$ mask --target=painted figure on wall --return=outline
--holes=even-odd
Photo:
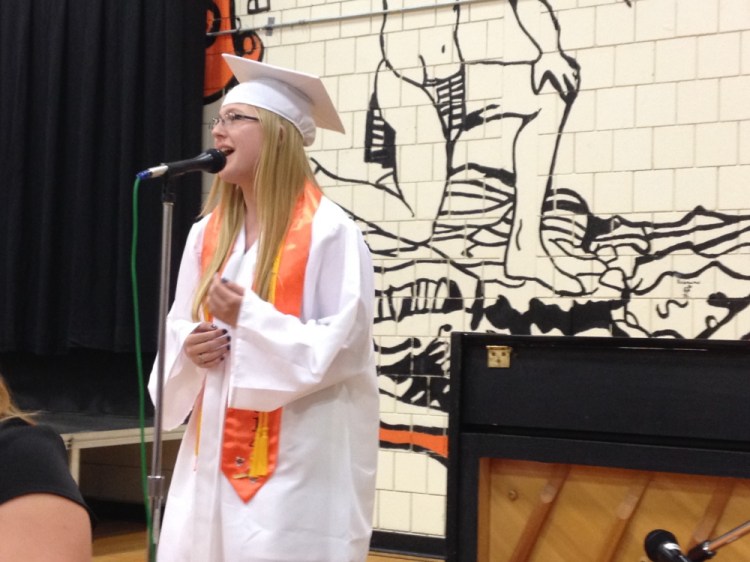
[[[354,190],[376,189],[385,194],[388,217],[379,220],[377,206],[355,209],[375,254],[382,256],[379,321],[383,333],[411,335],[380,337],[381,392],[424,412],[447,411],[447,333],[455,329],[531,334],[538,333],[674,337],[721,337],[748,308],[748,290],[730,282],[750,280],[750,266],[737,260],[737,249],[747,245],[750,217],[713,212],[699,206],[676,220],[636,220],[618,215],[598,216],[590,211],[588,193],[555,177],[555,167],[568,116],[581,102],[577,95],[587,72],[561,45],[561,25],[550,0],[498,3],[498,18],[503,18],[504,45],[512,52],[490,59],[466,59],[462,45],[471,45],[472,38],[465,37],[460,5],[453,6],[453,25],[432,29],[415,42],[412,30],[404,30],[398,10],[384,15],[379,39],[382,57],[375,74],[367,119],[363,172],[359,178],[341,177],[321,165],[319,171],[357,185]],[[654,297],[671,283],[669,294],[653,312],[643,310],[641,297]],[[728,279],[732,292],[715,292],[714,274]],[[629,2],[622,3],[623,17],[630,17]],[[435,428],[421,427],[415,433],[430,433]],[[421,447],[434,455],[435,447]],[[548,291],[549,298],[535,297]]]
[[[369,113],[365,160],[393,170],[390,179],[396,197],[413,215],[434,220],[429,239],[413,241],[441,249],[442,243],[460,238],[481,239],[486,230],[502,232],[510,223],[507,239],[503,264],[507,279],[535,280],[561,294],[579,295],[585,290],[572,271],[555,267],[553,254],[540,256],[551,264],[545,272],[529,256],[535,256],[540,243],[540,219],[544,202],[551,194],[557,148],[569,113],[580,86],[580,65],[561,48],[559,24],[547,0],[537,3],[509,1],[513,14],[533,57],[526,60],[465,61],[461,51],[460,6],[454,6],[455,23],[452,29],[445,27],[443,39],[434,43],[420,43],[418,51],[405,49],[393,40],[401,20],[384,15],[380,38],[383,59],[378,68]],[[403,96],[413,103],[434,108],[434,113],[421,113],[419,126],[442,131],[443,146],[433,151],[433,169],[445,171],[430,187],[435,193],[425,193],[425,187],[409,188],[403,185],[425,176],[423,162],[401,157],[399,139],[410,136],[395,116]],[[550,122],[555,134],[540,135],[539,121]],[[466,232],[459,232],[451,218],[467,219]],[[467,148],[478,141],[484,144],[479,157]],[[482,224],[491,210],[499,219],[496,224]],[[479,98],[471,89],[478,88],[487,93]],[[472,243],[465,250],[471,256]]]
[[[570,118],[591,100],[579,95],[594,71],[578,62],[564,43],[566,28],[553,0],[510,0],[482,5],[497,14],[487,23],[489,54],[472,56],[476,30],[462,5],[439,8],[441,24],[419,29],[404,28],[405,16],[384,1],[379,37],[380,62],[373,70],[371,98],[361,101],[367,109],[363,161],[348,164],[346,174],[323,154],[312,156],[318,172],[354,186],[353,200],[385,200],[385,205],[354,205],[348,209],[361,225],[376,260],[379,334],[378,342],[381,394],[408,406],[411,414],[444,414],[448,407],[448,333],[453,330],[494,331],[521,334],[607,335],[641,337],[734,338],[738,324],[750,316],[750,263],[742,254],[750,244],[750,216],[711,211],[704,205],[665,215],[605,215],[592,212],[594,193],[557,171],[571,134],[565,130]],[[444,427],[390,425],[384,421],[381,437],[386,445],[424,452],[445,460]],[[261,59],[263,44],[253,31],[252,36],[233,40],[216,49]],[[234,21],[232,1],[214,0],[224,23]],[[624,17],[635,17],[629,1],[612,0]],[[220,96],[227,83],[219,79],[211,91]]]
[[[398,322],[400,333],[410,333],[409,320],[430,314],[430,333],[436,337],[460,326],[470,330],[495,329],[516,333],[553,332],[571,335],[600,330],[603,335],[639,336],[671,333],[675,337],[697,337],[676,320],[672,333],[657,326],[675,321],[675,312],[686,307],[672,303],[650,319],[636,312],[633,296],[647,296],[669,280],[695,288],[708,285],[707,271],[717,270],[730,280],[749,280],[747,268],[735,259],[749,218],[709,211],[700,205],[676,221],[636,221],[619,215],[597,216],[590,211],[586,193],[554,177],[558,151],[585,72],[562,46],[560,22],[549,0],[499,3],[498,18],[504,18],[505,46],[512,45],[509,57],[465,60],[462,47],[463,26],[460,6],[455,4],[453,25],[440,35],[434,29],[417,43],[401,26],[402,19],[388,13],[387,0],[379,39],[383,57],[376,71],[367,119],[364,181],[346,177],[361,189],[375,188],[386,194],[390,216],[400,207],[407,227],[393,233],[390,223],[367,216],[367,207],[357,213],[374,251],[385,257],[402,259],[394,265],[384,259],[381,322]],[[706,295],[706,327],[698,332],[703,337],[720,337],[718,329],[732,321],[748,295],[738,292],[727,299],[738,304],[716,307],[726,299],[719,295]],[[427,371],[436,374],[441,371],[433,345],[417,346],[413,343],[387,355],[403,368],[410,352],[411,370],[429,356]],[[529,297],[528,282],[543,286],[554,297],[572,297],[568,310]],[[679,251],[690,255],[676,270],[671,256]],[[418,106],[417,119],[404,119],[404,106]],[[409,228],[409,223],[430,223],[430,229]],[[414,145],[428,147],[426,152],[414,152]],[[631,2],[621,4],[626,18]],[[731,251],[726,237],[736,240]]]

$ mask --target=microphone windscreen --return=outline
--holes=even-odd
[[[222,170],[226,164],[226,157],[224,153],[217,149],[213,148],[206,151],[206,152],[210,157],[210,161],[208,167],[206,171],[210,173],[216,173]]]

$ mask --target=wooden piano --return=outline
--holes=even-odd
[[[683,552],[750,519],[750,342],[736,341],[497,335],[499,334],[452,333],[446,543],[447,562],[645,562],[644,539],[653,529],[666,529],[676,536]],[[750,537],[736,541],[717,554],[716,561],[750,560]]]

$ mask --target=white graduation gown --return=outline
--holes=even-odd
[[[178,278],[175,300],[168,317],[163,398],[163,423],[166,430],[184,423],[203,391],[200,429],[192,414],[179,452],[166,503],[158,550],[158,562],[360,562],[366,560],[371,532],[378,442],[379,405],[372,338],[374,286],[372,260],[358,228],[339,207],[323,196],[313,222],[310,254],[306,271],[301,319],[283,314],[247,288],[236,328],[227,327],[232,335],[230,356],[217,368],[206,369],[195,366],[182,351],[184,341],[197,324],[191,320],[191,302],[200,274],[200,256],[207,217],[193,226],[187,240]],[[226,406],[269,412],[283,406],[276,473],[246,505],[221,473],[220,464],[224,413]],[[255,245],[244,253],[244,233],[240,234],[226,269],[242,286],[251,287],[256,257]],[[150,377],[149,392],[155,398],[158,359]],[[201,439],[196,456],[196,431]]]

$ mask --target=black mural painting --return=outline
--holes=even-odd
[[[447,412],[447,335],[452,329],[520,334],[608,335],[630,337],[717,338],[750,305],[750,285],[735,282],[750,280],[750,215],[718,213],[698,207],[676,220],[640,222],[621,216],[595,216],[575,185],[562,185],[554,180],[557,151],[586,70],[560,46],[560,24],[549,1],[527,2],[509,1],[517,25],[535,48],[538,56],[523,61],[464,60],[459,42],[460,6],[454,5],[455,25],[442,41],[409,49],[391,47],[389,36],[401,22],[388,14],[384,15],[379,39],[383,58],[377,67],[367,115],[362,178],[341,176],[317,162],[319,173],[356,185],[355,190],[376,189],[386,197],[386,206],[409,220],[429,221],[429,229],[393,232],[396,222],[370,217],[362,210],[352,213],[362,226],[374,255],[380,283],[377,324],[399,327],[392,332],[410,336],[381,338],[380,357],[381,391],[425,410]],[[426,162],[401,149],[414,141],[414,124],[397,119],[403,98],[431,111],[420,113],[420,126],[434,129],[440,137]],[[477,105],[472,87],[497,84],[497,99]],[[535,284],[546,296],[529,298],[529,284]],[[536,11],[536,25],[526,26],[527,10]],[[541,121],[555,130],[556,134],[538,134]],[[679,286],[666,297],[659,298],[665,284]],[[724,278],[731,286],[726,294],[716,289]],[[472,150],[472,143],[484,143],[482,150]],[[631,2],[621,4],[626,16]],[[646,312],[643,296],[652,304]]]
[[[555,177],[559,149],[572,108],[582,102],[578,94],[587,72],[562,46],[560,21],[549,0],[497,2],[498,15],[529,45],[529,56],[520,60],[465,60],[461,44],[461,5],[452,5],[452,25],[433,29],[429,39],[407,46],[392,39],[401,31],[402,17],[384,1],[379,39],[381,59],[374,72],[367,113],[361,173],[349,178],[313,158],[317,173],[355,186],[354,199],[372,192],[384,198],[388,216],[379,208],[348,209],[361,226],[373,253],[378,284],[376,319],[378,336],[380,392],[415,412],[443,420],[448,408],[448,334],[453,330],[525,334],[604,335],[627,337],[728,338],[750,339],[750,333],[737,333],[741,320],[750,314],[750,214],[717,212],[701,207],[665,219],[633,220],[634,215],[595,215],[581,188]],[[381,446],[425,453],[445,464],[448,444],[441,424],[395,425],[381,422]],[[231,52],[262,61],[263,44],[256,32],[248,31],[224,45],[208,45],[207,51]],[[268,2],[247,1],[247,14],[270,10]],[[413,120],[400,118],[405,107],[418,107],[419,131]],[[217,14],[232,10],[232,1],[213,1]],[[631,0],[614,0],[630,18]],[[219,75],[214,81],[224,89],[225,79]],[[211,91],[206,104],[222,94]],[[229,27],[235,16],[220,18]]]

